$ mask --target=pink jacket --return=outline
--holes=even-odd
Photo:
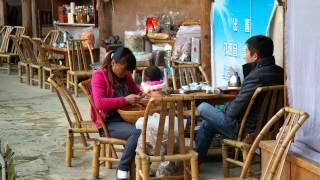
[[[93,73],[92,78],[91,84],[92,90],[92,94],[94,102],[97,108],[102,111],[103,118],[105,118],[108,110],[115,109],[117,109],[125,106],[126,105],[125,101],[125,97],[114,97],[114,90],[111,84],[108,79],[108,74],[106,69],[98,69]],[[137,86],[132,78],[130,74],[128,74],[125,80],[129,90],[130,94],[137,94],[141,93],[141,91]],[[91,108],[91,118],[94,123],[95,123],[97,128],[101,128],[102,126],[97,116],[92,107]]]

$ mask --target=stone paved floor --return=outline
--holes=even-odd
[[[37,87],[19,83],[16,75],[8,75],[0,71],[0,139],[11,146],[15,153],[15,160],[18,179],[90,179],[91,175],[91,152],[76,152],[72,168],[64,167],[65,141],[67,122],[61,106],[55,93]],[[222,175],[221,158],[215,158],[200,166],[201,179],[208,179],[212,177],[217,177]],[[82,95],[75,99],[85,120],[89,118],[88,104],[86,98]],[[107,170],[101,167],[100,176],[103,179],[115,179],[115,169]]]

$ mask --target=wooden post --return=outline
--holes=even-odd
[[[32,34],[32,13],[31,0],[21,0],[22,14],[22,24],[25,28],[25,34],[31,36]]]
[[[7,21],[7,9],[6,0],[0,0],[0,27],[1,25],[5,25],[7,24],[6,19]]]
[[[110,2],[104,2],[103,0],[99,0],[101,1],[99,6],[98,13],[99,34],[99,40],[100,44],[102,39],[103,40],[108,36],[112,35],[112,7]]]
[[[38,27],[39,24],[37,16],[38,14],[38,4],[37,6],[38,1],[36,0],[32,0],[32,5],[31,3],[32,9],[32,35],[35,37],[41,37],[39,36]]]
[[[211,24],[210,20],[211,14],[211,8],[212,0],[201,0],[201,10],[202,12],[200,16],[201,30],[201,63],[210,81],[211,81],[211,29],[210,24]]]

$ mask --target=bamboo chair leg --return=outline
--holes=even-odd
[[[18,64],[18,72],[19,82],[22,83],[22,79],[21,76],[22,78],[21,66],[22,65]]]
[[[46,87],[46,72],[43,68],[42,70],[42,88],[45,89]]]
[[[11,70],[10,57],[7,57],[8,67],[8,74],[10,75],[11,74]]]
[[[136,176],[135,174],[136,180],[141,180],[141,178],[139,172],[141,169],[141,159],[139,155],[136,155],[135,159],[136,167],[135,172],[136,170]]]
[[[101,149],[100,144],[94,144],[93,147],[93,153],[92,168],[92,178],[94,179],[98,179],[99,177],[99,161],[100,147]]]
[[[229,165],[227,161],[226,160],[228,157],[228,149],[226,145],[222,144],[222,155],[223,165],[224,177],[229,177],[229,168],[228,170],[229,166],[228,168]]]
[[[66,149],[66,157],[65,164],[67,167],[71,167],[72,155],[73,155],[72,151],[74,150],[72,150],[73,144],[73,133],[68,130],[67,133]]]
[[[135,162],[133,161],[130,168],[130,179],[132,180],[136,179],[135,172],[135,167],[136,169],[135,164]]]
[[[51,92],[55,91],[54,90],[53,86],[50,84],[49,84]],[[49,76],[53,75],[53,73],[50,69]]]
[[[242,152],[243,161],[244,163],[246,159],[248,154],[248,150],[247,149],[243,149]],[[250,169],[248,169],[246,176],[248,177],[250,174]],[[242,168],[243,168],[243,167],[242,166]]]
[[[194,153],[191,159],[191,174],[192,180],[199,180],[199,175],[198,160],[198,155],[195,153]]]
[[[109,144],[104,145],[106,146],[106,157],[110,158],[111,156],[112,158],[112,151],[111,146],[113,145]],[[105,165],[107,169],[112,169],[112,162],[108,161],[105,161]]]
[[[100,157],[106,157],[106,144],[101,144],[100,146],[101,148],[100,153]],[[103,163],[102,166],[105,166]]]
[[[184,160],[186,161],[183,161],[184,165],[184,173],[183,171],[184,175],[184,180],[189,180],[190,178],[190,176],[187,169],[188,169],[189,165],[188,161]]]
[[[78,97],[78,76],[75,75],[74,78],[74,92],[76,97]]]
[[[149,180],[149,173],[150,167],[150,163],[148,158],[144,158],[143,160],[142,158],[142,171],[143,179],[145,180]]]
[[[28,66],[25,66],[26,72],[26,74],[27,84],[30,85],[30,70]]]
[[[32,87],[33,83],[33,71],[31,65],[29,68],[29,77],[30,77],[29,79],[29,83]]]
[[[42,75],[41,77],[42,73],[41,75],[41,68],[42,70],[41,66],[38,70],[38,87],[41,88],[42,87],[41,82],[42,84]]]
[[[67,71],[67,89],[69,92],[70,88],[70,75]]]

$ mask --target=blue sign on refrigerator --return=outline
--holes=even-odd
[[[250,37],[254,35],[262,34],[266,35],[274,6],[275,0],[215,0],[213,4],[212,32],[213,36],[212,47],[213,52],[212,56],[214,61],[213,76],[215,86],[227,86],[229,75],[231,71],[237,71],[242,77],[242,66],[245,62],[245,56],[246,48],[245,41]]]

